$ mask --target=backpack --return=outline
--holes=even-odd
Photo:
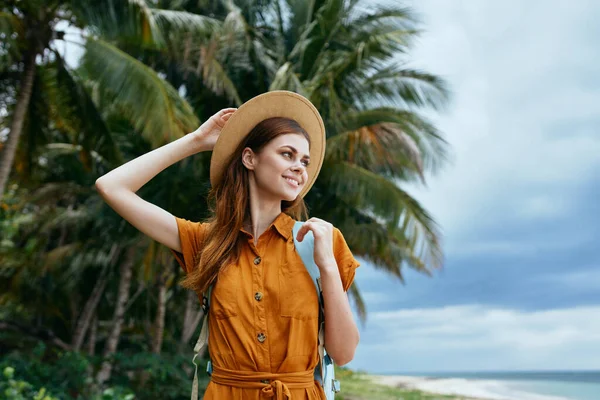
[[[296,240],[297,234],[303,223],[297,220],[293,228],[293,234],[295,247],[301,258],[312,279],[315,284],[319,301],[319,323],[318,344],[319,362],[314,371],[315,380],[319,382],[324,391],[327,400],[333,400],[336,393],[340,391],[340,382],[335,379],[334,365],[333,361],[324,349],[324,306],[321,286],[320,271],[314,260],[314,237],[310,230],[301,243]],[[210,306],[210,298],[212,291],[212,284],[208,290],[208,294],[203,296],[203,302],[202,307],[204,311],[204,315],[200,334],[194,349],[195,354],[192,361],[195,366],[194,378],[192,388],[191,400],[198,400],[198,378],[197,374],[198,366],[195,359],[208,344],[208,313]],[[211,361],[208,361],[207,368],[207,372],[210,376],[212,372],[212,366]]]

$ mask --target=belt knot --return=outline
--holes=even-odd
[[[291,393],[287,385],[279,380],[273,380],[262,389],[262,394],[267,398],[271,398],[275,397],[277,399],[275,400],[291,399]]]
[[[315,384],[313,371],[305,371],[286,373],[274,373],[250,371],[242,371],[230,370],[213,365],[212,381],[217,384],[241,388],[252,388],[261,390],[261,396],[265,398],[279,400],[292,400],[292,395],[290,389],[310,388]]]

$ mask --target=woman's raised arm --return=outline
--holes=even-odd
[[[120,166],[97,179],[95,185],[102,198],[120,215],[144,234],[176,251],[181,251],[181,245],[175,217],[169,212],[139,197],[136,193],[141,187],[162,171],[176,162],[199,152],[212,150],[220,132],[226,121],[236,109],[232,108],[227,108],[220,111],[211,117],[194,132],[163,146],[138,157]]]

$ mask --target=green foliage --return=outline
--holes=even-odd
[[[139,399],[154,399],[156,393],[161,393],[160,399],[180,399],[189,396],[191,388],[190,367],[192,367],[191,358],[177,354],[171,355],[166,352],[160,355],[144,352],[140,352],[132,354],[117,353],[114,358],[114,364],[113,377],[109,384],[133,388]],[[208,382],[201,379],[200,384],[201,392]],[[205,377],[203,370],[199,368],[199,378]]]
[[[426,173],[435,173],[446,158],[447,144],[421,111],[443,108],[449,93],[442,78],[408,68],[410,48],[418,28],[410,9],[395,5],[377,6],[352,0],[320,0],[307,7],[305,0],[274,1],[128,1],[116,2],[10,0],[0,11],[0,70],[0,106],[8,111],[7,118],[0,119],[0,130],[7,130],[16,106],[22,74],[22,56],[37,46],[44,50],[36,66],[31,99],[24,113],[23,129],[9,184],[0,205],[0,322],[11,329],[0,330],[0,366],[26,382],[4,377],[1,383],[18,395],[57,396],[61,399],[124,399],[184,398],[190,394],[191,339],[182,340],[184,330],[183,310],[188,311],[185,293],[176,283],[181,273],[164,248],[152,242],[110,208],[93,188],[96,178],[126,162],[189,132],[221,108],[235,106],[267,90],[286,89],[306,95],[320,111],[327,130],[327,154],[320,177],[306,199],[312,215],[326,219],[342,230],[353,253],[400,280],[406,266],[427,274],[442,264],[438,227],[427,211],[400,186],[408,182],[424,182]],[[160,173],[137,192],[140,197],[180,217],[198,221],[206,217],[210,153],[203,153],[182,161]],[[107,388],[101,391],[93,386],[102,358],[70,351],[78,322],[95,320],[94,331],[82,329],[86,342],[92,335],[90,353],[100,352],[110,332],[127,249],[136,249],[133,276],[117,353],[108,357],[114,368]],[[162,347],[159,355],[151,352],[158,301],[159,275],[169,271]],[[67,65],[56,49],[63,48],[62,38],[72,45],[78,35],[84,52],[80,66]],[[105,282],[97,299],[87,320],[80,317],[98,282]],[[350,294],[361,317],[367,316],[357,285],[351,286]],[[341,376],[350,379],[343,391],[365,383],[351,373],[340,369]],[[56,31],[67,19],[79,32]],[[208,382],[203,367],[198,368],[202,386]]]
[[[111,388],[104,389],[102,393],[94,396],[92,400],[133,400],[137,398],[129,389],[123,388]]]
[[[112,400],[153,399],[157,393],[161,393],[161,399],[180,399],[188,396],[191,388],[191,379],[189,375],[192,366],[190,358],[179,355],[158,355],[146,352],[126,353],[115,353],[112,379],[108,383],[109,387],[99,391],[91,378],[90,372],[97,370],[101,361],[99,357],[90,357],[78,352],[57,351],[47,347],[43,343],[39,343],[29,351],[15,351],[0,359],[0,370],[12,374],[0,383],[2,390],[9,390],[27,397],[9,397],[9,399],[30,399],[29,395],[34,392],[34,388],[44,388],[44,393],[51,393],[57,397],[39,398],[45,400],[59,398],[63,400],[79,399]],[[208,380],[204,371],[205,365],[201,365],[199,374],[201,391],[206,387]],[[28,382],[16,381],[14,376],[22,377]],[[35,390],[36,394],[43,389]]]
[[[14,377],[15,369],[7,366],[8,367],[3,368],[2,376],[0,378],[0,393],[4,399],[9,400],[58,400],[58,398],[50,395],[44,387],[38,390],[33,387],[30,383],[22,380],[16,380]]]
[[[17,376],[24,377],[33,387],[46,387],[49,392],[60,396],[64,399],[70,399],[74,395],[87,392],[88,379],[87,372],[91,362],[81,353],[60,351],[48,347],[40,341],[31,351],[13,351],[0,361],[0,369],[12,368]]]

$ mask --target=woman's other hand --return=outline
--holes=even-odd
[[[314,241],[314,260],[318,267],[322,270],[325,268],[337,268],[337,266],[333,250],[333,224],[318,218],[311,218],[304,222],[297,235],[297,240],[301,242],[309,231],[313,231]]]

